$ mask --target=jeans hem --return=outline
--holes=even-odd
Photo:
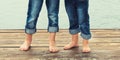
[[[86,34],[81,33],[81,37],[84,39],[88,40],[91,39],[91,34],[86,35]]]
[[[57,27],[48,27],[48,32],[54,32],[52,33],[59,32],[59,28]]]
[[[78,28],[76,29],[71,29],[70,28],[69,33],[73,35],[74,34],[76,34],[80,32],[80,29]]]
[[[25,33],[30,34],[34,34],[36,31],[36,29],[25,29]]]

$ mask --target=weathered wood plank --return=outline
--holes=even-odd
[[[120,43],[91,43],[88,45],[93,46],[97,46],[98,47],[99,45],[100,48],[105,46],[109,46],[111,49],[112,47],[111,46],[115,46],[119,48],[120,48]],[[7,48],[5,47],[9,48],[7,47],[11,48],[16,47],[18,47],[22,44],[18,44],[14,43],[15,44],[0,44],[0,48],[5,48],[3,47]],[[35,46],[40,47],[48,47],[50,45],[46,43],[47,44],[38,44],[34,43],[30,46],[34,46],[37,47]],[[68,43],[64,44],[56,44],[58,47],[62,47],[66,45]],[[81,46],[82,46],[82,43],[78,44]]]
[[[36,34],[34,34],[33,39],[32,46],[31,50],[27,51],[28,52],[21,51],[20,52],[19,47],[23,42],[25,38],[25,35],[24,30],[0,30],[0,60],[119,60],[120,58],[120,52],[119,54],[120,48],[120,29],[92,29],[91,32],[92,30],[92,35],[93,35],[92,39],[90,41],[90,45],[92,52],[90,53],[83,53],[81,52],[82,48],[82,41],[80,37],[79,40],[80,40],[79,43],[80,47],[79,48],[75,48],[71,50],[63,50],[64,45],[66,45],[71,39],[71,35],[70,35],[68,30],[61,30],[59,31],[61,32],[57,33],[56,40],[57,45],[59,50],[61,51],[57,53],[50,53],[48,50],[48,46],[49,46],[48,42],[48,38],[49,34],[47,31],[48,30],[38,30]]]
[[[93,38],[89,40],[91,44],[92,43],[120,43],[120,38]],[[0,39],[0,44],[6,44],[4,45],[11,44],[19,44],[23,43],[24,39],[2,39],[1,41]],[[48,44],[48,38],[38,38],[40,39],[36,38],[34,39],[33,40],[33,44]],[[71,38],[65,38],[63,39],[57,38],[56,41],[57,44],[66,44],[71,41]],[[79,39],[79,43],[83,42],[82,41],[82,39]]]
[[[29,51],[25,52],[24,51],[20,51],[16,48],[12,49],[14,48],[2,48],[4,49],[0,49],[0,51],[3,50],[4,50],[4,51],[0,53],[0,57],[1,55],[0,59],[28,59],[26,60],[31,59],[36,60],[36,59],[40,60],[41,59],[50,60],[48,59],[52,60],[50,59],[54,60],[52,59],[59,60],[65,60],[63,59],[67,60],[65,59],[70,60],[72,60],[70,59],[75,60],[73,59],[77,60],[81,59],[80,60],[82,59],[83,60],[99,60],[103,59],[101,60],[112,59],[119,59],[120,55],[119,50],[108,50],[110,49],[106,50],[104,49],[100,50],[96,49],[98,50],[95,49],[91,51],[93,52],[89,53],[81,53],[81,49],[78,48],[70,50],[61,50],[60,52],[51,54],[51,52],[50,54],[46,48],[33,48]]]
[[[113,33],[115,32],[111,33],[110,32],[108,33],[92,33],[92,37],[95,38],[110,38],[108,37],[113,38],[119,38],[120,36],[120,32]],[[25,34],[23,33],[8,33],[10,34],[6,33],[0,33],[0,39],[9,38],[24,38],[25,36]],[[49,36],[49,34],[47,33],[37,33],[32,36],[36,38],[39,37],[37,38],[41,37],[44,37],[45,38]],[[72,36],[68,33],[57,33],[57,35],[55,36],[60,37],[66,37],[67,38]]]

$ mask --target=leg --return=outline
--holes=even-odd
[[[78,19],[77,15],[76,4],[73,4],[76,2],[72,0],[65,0],[65,7],[69,18],[70,26],[69,31],[72,35],[72,40],[69,44],[64,47],[65,50],[70,49],[74,47],[78,47],[79,46],[78,43],[78,38],[79,28],[78,21],[77,17]]]
[[[28,8],[27,19],[25,28],[25,32],[28,34],[34,34],[36,31],[36,25],[39,14],[40,11],[43,3],[43,0],[29,0],[29,4]]]
[[[59,0],[46,0],[46,4],[48,13],[49,24],[48,25],[48,32],[50,32],[49,41],[49,51],[53,53],[58,52],[58,49],[56,48],[55,41],[56,31],[57,33],[59,29],[58,24],[58,20],[59,6]]]
[[[83,52],[90,52],[90,47],[89,49],[88,41],[91,37],[90,28],[89,24],[89,20],[88,7],[88,0],[77,0],[77,6],[78,16],[80,28],[82,39],[83,37]]]
[[[39,15],[39,13],[41,9],[43,1],[44,0],[29,0],[28,13],[28,17],[27,18],[25,30],[26,34],[26,38],[24,42],[20,47],[20,50],[26,51],[27,49],[28,51],[31,44],[32,40],[32,33],[33,35],[36,31],[36,27],[37,19]]]

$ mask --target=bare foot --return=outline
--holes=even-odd
[[[83,48],[82,52],[85,53],[89,53],[91,50],[89,46],[83,46]]]
[[[20,46],[20,50],[25,51],[29,50],[31,45],[32,39],[32,34],[26,34],[26,37],[24,43]]]
[[[24,51],[28,51],[30,49],[31,43],[25,41],[20,47],[20,50]]]
[[[78,47],[80,46],[78,44],[70,43],[68,44],[65,46],[64,45],[64,50],[67,50]]]
[[[72,41],[64,47],[64,50],[68,50],[72,48],[79,47],[78,42],[78,34],[74,34],[73,36],[72,34]]]
[[[91,50],[88,44],[89,44],[89,40],[83,39],[83,47],[82,52],[87,53],[89,53]]]
[[[50,33],[49,40],[49,50],[51,53],[55,53],[59,52],[59,51],[56,46],[55,39],[56,33]]]
[[[54,46],[49,46],[49,51],[52,53],[56,53],[60,51]]]

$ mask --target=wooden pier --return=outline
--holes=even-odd
[[[48,34],[47,30],[38,30],[33,36],[32,48],[28,51],[21,51],[20,52],[19,47],[23,42],[25,38],[25,35],[24,30],[0,30],[0,60],[120,60],[120,30],[110,29],[93,29],[91,30],[92,34],[92,39],[88,40],[90,41],[90,46],[92,51],[89,53],[83,53],[81,52],[82,48],[82,41],[80,36],[79,41],[80,48],[76,48],[69,50],[63,50],[64,45],[68,44],[71,39],[71,35],[70,35],[68,30],[61,29],[57,34],[56,39],[56,43],[60,51],[61,52],[55,53],[50,53],[48,50],[48,40],[49,32]]]

